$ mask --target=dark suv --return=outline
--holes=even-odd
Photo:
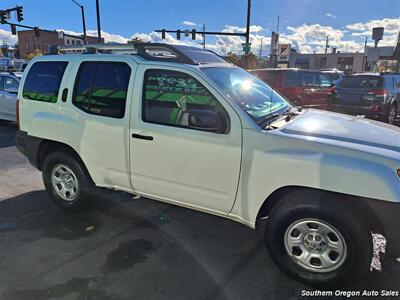
[[[346,113],[365,115],[367,117],[381,120],[386,122],[392,124],[396,121],[399,112],[400,94],[400,74],[360,73],[346,76],[338,83],[332,97],[332,108],[338,111]]]
[[[318,71],[312,70],[290,69],[259,69],[250,71],[254,75],[265,82],[284,96],[294,104],[301,106],[319,108],[327,108],[330,96],[333,90],[334,82],[330,77]]]

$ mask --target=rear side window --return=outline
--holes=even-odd
[[[128,64],[121,62],[83,62],[79,69],[74,91],[73,104],[80,109],[88,113],[103,116],[117,118],[123,118],[125,114],[128,86],[131,73],[131,69]]]
[[[340,82],[339,81],[338,87],[343,88],[363,88],[367,89],[376,88],[381,88],[383,85],[383,78],[376,76],[344,76]]]
[[[66,68],[69,62],[54,61],[49,62],[37,62],[31,67],[27,76],[25,82],[23,89],[23,97],[27,99],[45,102],[55,103],[57,100],[61,82]]]
[[[285,86],[301,86],[303,85],[303,81],[302,72],[298,71],[286,71],[285,74]]]

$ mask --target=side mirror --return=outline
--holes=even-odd
[[[188,123],[189,127],[192,128],[211,132],[222,133],[226,132],[227,127],[225,122],[221,119],[219,114],[214,111],[208,110],[192,110],[189,112]]]

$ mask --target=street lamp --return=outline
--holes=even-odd
[[[84,41],[86,45],[87,42],[86,27],[84,11],[84,6],[79,4],[79,3],[74,0],[72,0],[75,4],[81,8],[82,20],[83,27]]]

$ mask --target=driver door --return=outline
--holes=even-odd
[[[166,69],[141,66],[138,71],[135,90],[142,91],[134,101],[135,105],[131,115],[131,138],[130,143],[131,165],[131,178],[133,189],[141,194],[164,201],[221,214],[228,214],[234,203],[238,184],[241,163],[242,135],[241,123],[237,114],[211,86],[196,74],[190,74],[185,70],[170,68]],[[218,124],[224,127],[218,129]]]

